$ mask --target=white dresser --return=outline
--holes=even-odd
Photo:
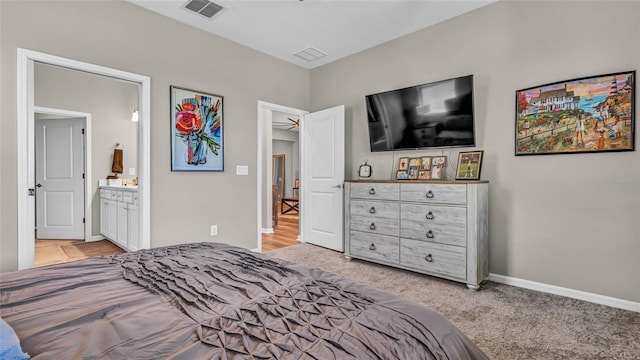
[[[477,290],[481,282],[488,278],[488,181],[348,181],[345,186],[345,256],[357,258],[465,283],[470,289]]]
[[[99,186],[100,198],[100,232],[103,236],[122,248],[129,251],[136,251],[140,249],[139,220],[139,198],[137,186]]]

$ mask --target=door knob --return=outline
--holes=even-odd
[[[39,188],[42,187],[42,184],[40,183],[36,184],[35,186]]]

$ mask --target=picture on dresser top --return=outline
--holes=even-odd
[[[483,152],[481,149],[480,151],[460,152],[459,155],[456,176],[456,180],[479,180],[482,162]]]

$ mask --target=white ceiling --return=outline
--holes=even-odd
[[[314,68],[353,54],[492,3],[497,0],[314,0],[252,0],[214,0],[213,2],[226,8],[209,19],[183,8],[188,0],[127,0],[134,4],[257,50],[308,69]],[[326,53],[325,57],[309,62],[299,58],[293,54],[308,47],[312,47]]]

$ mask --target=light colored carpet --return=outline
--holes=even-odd
[[[491,282],[484,282],[480,291],[469,291],[465,285],[437,278],[358,260],[347,260],[342,253],[307,244],[301,244],[266,252],[267,255],[338,274],[358,282],[371,285],[428,307],[444,315],[458,327],[491,358],[496,360],[537,359],[597,359],[640,360],[640,314],[632,312],[572,299]]]

